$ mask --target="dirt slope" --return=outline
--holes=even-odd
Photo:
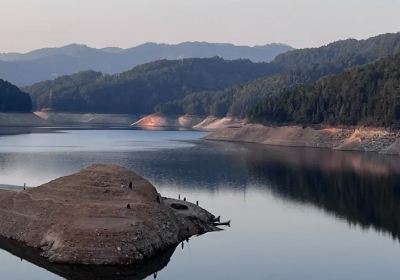
[[[295,126],[284,126],[280,127],[266,126],[259,124],[247,124],[242,126],[228,127],[215,131],[209,134],[206,139],[210,140],[257,143],[270,145],[287,146],[304,147],[327,148],[339,150],[347,150],[373,152],[377,152],[389,154],[400,154],[400,143],[398,133],[383,128],[363,127],[356,127],[337,128],[333,127],[325,128],[318,128]]]

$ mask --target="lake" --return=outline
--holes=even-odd
[[[7,135],[0,136],[0,183],[5,189],[24,185],[35,186],[64,175],[75,172],[93,163],[110,163],[125,166],[141,174],[156,186],[163,195],[172,197],[185,196],[191,201],[199,200],[201,206],[225,220],[232,219],[232,226],[223,231],[192,238],[186,243],[156,260],[157,264],[135,269],[105,271],[75,267],[61,267],[49,265],[39,258],[32,258],[29,254],[7,241],[0,240],[0,278],[17,280],[84,279],[139,279],[144,277],[162,279],[341,279],[398,279],[400,272],[398,261],[400,257],[400,171],[399,158],[369,153],[347,152],[312,149],[275,147],[252,144],[240,144],[200,140],[207,134],[202,132],[184,131],[104,130],[63,130],[53,131],[44,129],[25,134]],[[136,271],[144,272],[137,276]]]

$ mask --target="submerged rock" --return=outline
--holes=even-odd
[[[95,165],[69,176],[63,177],[38,187],[23,191],[0,191],[0,236],[11,239],[33,248],[38,248],[42,256],[54,263],[73,264],[114,265],[125,265],[136,264],[153,257],[172,248],[192,235],[218,230],[212,223],[214,216],[205,210],[189,202],[163,198],[149,182],[133,172],[121,167],[106,165]]]

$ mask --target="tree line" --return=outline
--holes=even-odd
[[[0,79],[0,112],[30,112],[32,109],[32,103],[29,94],[22,92],[19,88],[4,80]]]
[[[392,127],[400,128],[400,53],[371,64],[355,68],[342,73],[324,78],[312,85],[296,87],[281,94],[266,99],[248,112],[247,117],[254,122],[259,122],[281,124],[293,123],[298,124],[323,124],[346,125],[366,125]]]
[[[67,76],[63,76],[52,81],[46,81],[24,88],[32,97],[36,109],[50,108],[57,111],[80,112],[115,113],[150,114],[158,105],[181,99],[192,92],[221,90],[234,85],[248,82],[258,77],[266,75],[275,71],[274,67],[267,63],[254,63],[248,60],[237,60],[229,61],[216,57],[203,59],[162,60],[138,66],[129,71],[114,75],[106,75],[92,71],[87,71]]]

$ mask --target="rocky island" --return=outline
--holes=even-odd
[[[51,263],[97,265],[130,265],[140,263],[166,252],[191,236],[217,230],[215,224],[216,218],[210,213],[196,205],[186,201],[165,198],[160,195],[152,184],[134,172],[118,166],[106,165],[94,165],[75,174],[57,179],[41,186],[17,192],[17,191],[0,190],[0,235],[2,239],[7,239],[27,247],[36,249],[39,254]]]

